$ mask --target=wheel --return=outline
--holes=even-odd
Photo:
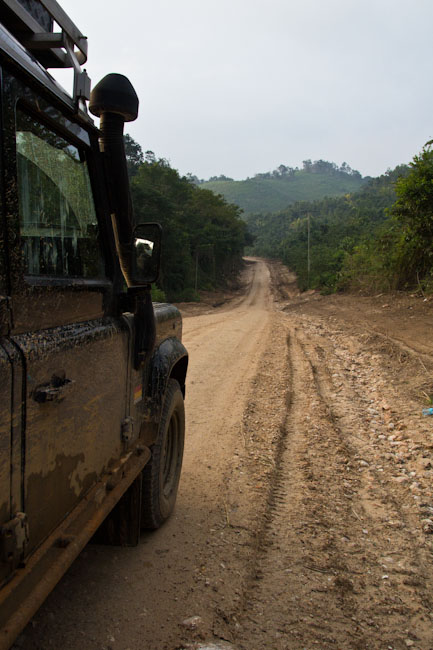
[[[174,509],[181,470],[183,454],[185,429],[184,399],[179,384],[175,379],[169,379],[165,396],[157,440],[151,449],[152,453],[151,459],[143,470],[142,515],[142,528],[157,529],[168,519]]]

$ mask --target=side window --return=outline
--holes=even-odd
[[[98,228],[85,153],[40,123],[33,117],[18,109],[16,138],[20,228],[25,270],[25,274],[64,277],[100,278],[104,276],[104,267],[98,237]]]

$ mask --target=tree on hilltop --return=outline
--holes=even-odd
[[[124,134],[124,141],[125,151],[127,163],[128,174],[131,178],[136,175],[140,166],[144,161],[144,157],[143,152],[141,146],[128,134]]]

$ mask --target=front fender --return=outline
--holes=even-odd
[[[186,349],[179,339],[172,337],[164,340],[155,351],[151,360],[151,368],[148,391],[152,405],[152,415],[159,417],[168,381],[171,377],[179,382],[182,391],[185,396],[185,384],[188,361],[188,354]]]

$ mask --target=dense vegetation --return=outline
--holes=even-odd
[[[421,153],[415,156],[410,164],[410,170],[406,177],[400,178],[396,185],[397,200],[390,210],[390,226],[378,243],[384,244],[388,251],[388,257],[398,287],[411,286],[417,285],[421,290],[433,291],[433,161],[432,140],[424,146]]]
[[[280,258],[298,274],[300,288],[320,288],[329,292],[339,288],[388,289],[399,284],[395,271],[395,262],[391,252],[397,244],[394,240],[397,229],[394,219],[389,216],[387,210],[393,206],[396,198],[395,184],[398,178],[408,174],[407,166],[401,166],[377,178],[371,179],[360,191],[340,197],[326,198],[319,201],[298,202],[282,211],[271,214],[256,213],[247,217],[250,232],[255,238],[253,252],[263,256]],[[308,247],[310,251],[310,269],[308,269]]]
[[[304,200],[316,200],[328,196],[336,196],[357,191],[365,181],[359,172],[350,168],[345,162],[340,167],[333,163],[322,160],[315,161],[305,160],[301,169],[281,165],[271,172],[259,173],[252,178],[241,181],[235,181],[225,176],[213,177],[207,181],[201,181],[195,177],[190,178],[201,187],[222,194],[227,200],[240,206],[246,213],[267,211],[272,212],[284,209],[290,204]]]
[[[249,229],[255,238],[254,253],[279,258],[297,273],[301,290],[310,287],[330,291],[345,289],[367,291],[387,291],[395,289],[417,289],[423,292],[433,292],[433,159],[432,142],[428,142],[408,166],[402,165],[375,179],[371,179],[360,191],[340,197],[328,198],[313,202],[299,202],[282,211],[272,214],[255,214],[248,217]]]
[[[300,289],[317,288],[327,292],[343,289],[370,291],[383,291],[416,287],[422,291],[433,291],[433,159],[432,142],[428,143],[409,165],[401,165],[377,178],[362,179],[361,175],[345,164],[340,167],[325,161],[304,161],[302,171],[281,165],[278,169],[239,183],[222,176],[205,183],[190,175],[183,177],[164,159],[157,159],[152,152],[143,153],[138,144],[126,135],[125,142],[136,221],[159,221],[164,228],[162,271],[159,288],[172,300],[190,300],[198,297],[197,290],[222,285],[239,270],[245,245],[250,245],[248,252],[267,257],[279,258],[297,273]],[[242,209],[206,188],[213,187],[221,191],[221,186],[228,183],[252,190],[248,205],[257,204],[258,188],[266,188],[267,210],[258,210],[241,218]],[[310,200],[294,201],[295,191],[290,204],[283,196],[287,186],[302,188]],[[345,182],[356,188],[339,195]],[[284,200],[285,207],[276,212],[273,206]]]
[[[246,224],[240,217],[240,208],[226,202],[224,198],[208,190],[201,190],[187,177],[182,177],[164,158],[157,159],[150,150],[144,155],[140,146],[129,136],[124,136],[136,223],[158,221],[163,226],[162,259],[162,270],[156,299],[163,299],[165,295],[170,300],[179,301],[197,299],[197,289],[209,289],[226,283],[228,279],[236,275],[241,263],[244,246],[249,242]]]

